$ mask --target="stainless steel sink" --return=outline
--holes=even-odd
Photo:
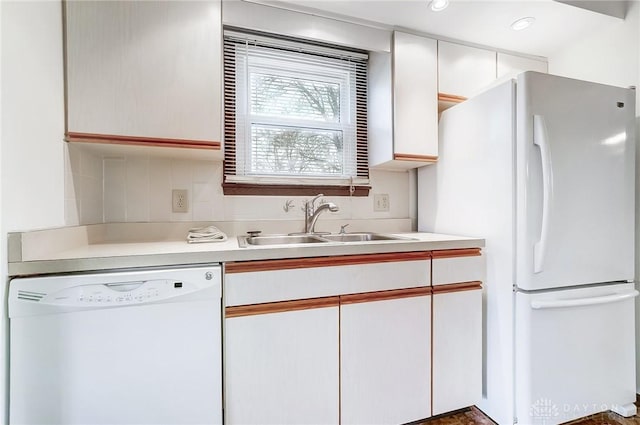
[[[334,234],[326,235],[322,235],[322,238],[334,242],[364,242],[369,241],[392,240],[402,240],[407,238],[403,238],[395,236],[364,232],[357,233],[352,233]]]
[[[240,247],[246,247],[249,245],[282,245],[297,244],[320,243],[327,243],[328,241],[314,235],[266,235],[262,236],[238,236],[238,242]]]
[[[331,243],[354,242],[384,241],[391,240],[416,240],[411,238],[368,232],[355,232],[351,233],[307,235],[308,234],[296,235],[268,235],[238,236],[238,242],[240,247],[245,248],[249,246],[262,246],[279,245],[302,244]]]

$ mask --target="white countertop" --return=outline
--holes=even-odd
[[[415,240],[392,240],[342,243],[338,242],[325,243],[240,247],[235,236],[223,242],[198,243],[190,244],[183,240],[171,240],[140,242],[132,241],[65,244],[59,241],[64,238],[64,229],[56,229],[57,233],[54,238],[48,234],[46,238],[39,234],[38,239],[28,233],[14,234],[13,253],[9,260],[9,276],[120,269],[125,268],[169,266],[256,260],[400,252],[482,247],[485,240],[475,238],[427,233],[392,233]],[[28,250],[29,246],[38,248]]]

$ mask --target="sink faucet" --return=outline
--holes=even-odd
[[[316,209],[315,206],[315,201],[325,195],[319,194],[309,201],[305,202],[305,233],[315,233],[315,225],[320,214],[325,211],[328,210],[332,212],[336,212],[339,211],[339,207],[335,204],[330,202],[320,204]]]

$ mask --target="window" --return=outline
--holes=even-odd
[[[368,185],[366,96],[367,74],[367,54],[292,40],[226,30],[224,35],[225,173],[224,188],[225,194],[306,195],[322,192],[328,195],[368,195]]]

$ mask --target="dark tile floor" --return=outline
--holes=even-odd
[[[636,416],[628,418],[623,417],[612,412],[605,412],[596,414],[586,418],[573,421],[566,423],[573,425],[640,425],[640,416]]]
[[[496,425],[496,423],[474,406],[470,408],[461,410],[444,415],[433,417],[426,421],[413,425]]]
[[[474,407],[466,409],[449,414],[435,417],[415,425],[497,425],[492,420],[481,411]],[[636,416],[629,418],[625,418],[614,413],[610,412],[604,412],[581,419],[566,423],[572,425],[640,425],[640,416]]]

